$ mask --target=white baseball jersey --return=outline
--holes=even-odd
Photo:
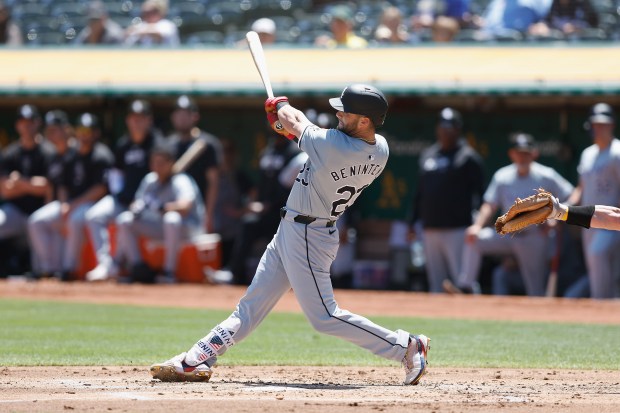
[[[609,148],[601,151],[598,145],[595,144],[590,146],[583,151],[578,168],[583,189],[581,204],[586,205],[602,204],[603,205],[620,206],[620,141],[617,139],[613,139]]]
[[[543,188],[556,196],[562,201],[566,200],[570,195],[574,189],[572,185],[556,171],[552,168],[543,165],[533,161],[530,167],[530,173],[526,176],[518,176],[516,165],[511,164],[501,168],[494,174],[490,183],[484,195],[484,201],[499,207],[503,214],[512,206],[516,198],[524,198],[533,194],[536,189]]]
[[[323,129],[315,125],[309,125],[300,136],[299,146],[308,156],[308,160],[299,172],[287,201],[287,209],[304,215],[333,220],[338,218],[357,198],[364,189],[372,183],[375,178],[379,176],[385,167],[389,154],[387,142],[383,136],[376,134],[376,142],[373,146],[359,139],[352,138],[337,129]]]

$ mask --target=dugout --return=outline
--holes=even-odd
[[[375,48],[360,50],[326,50],[275,47],[265,50],[274,92],[287,95],[299,109],[313,108],[320,112],[332,112],[326,98],[338,95],[346,84],[357,82],[371,83],[383,90],[390,99],[390,110],[383,132],[389,139],[391,154],[388,166],[380,179],[365,192],[358,202],[360,216],[383,224],[406,217],[410,197],[415,188],[418,154],[434,140],[433,132],[436,113],[444,106],[453,106],[463,113],[466,137],[484,157],[488,179],[496,169],[508,163],[506,154],[508,134],[518,130],[533,134],[540,143],[541,162],[554,167],[575,184],[578,155],[590,142],[582,126],[590,106],[597,101],[606,101],[620,111],[620,45],[614,44],[549,44],[461,45]],[[43,111],[61,107],[73,117],[86,110],[100,114],[109,144],[122,133],[126,105],[133,97],[145,97],[153,103],[156,122],[163,130],[168,130],[168,115],[177,94],[188,93],[197,98],[202,114],[202,127],[218,136],[234,139],[242,150],[242,160],[249,170],[255,169],[258,153],[269,135],[262,108],[264,91],[248,50],[203,47],[173,49],[84,49],[56,48],[0,49],[0,145],[15,138],[12,124],[16,106],[25,102],[34,103]],[[384,241],[384,249],[368,248],[368,253],[378,257],[388,254],[389,245]]]

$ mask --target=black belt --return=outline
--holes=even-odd
[[[307,225],[316,221],[318,219],[315,217],[313,217],[305,215],[297,215],[293,217],[293,221]],[[281,218],[285,218],[287,211],[288,210],[284,207],[280,209],[280,214]],[[325,227],[334,227],[336,222],[336,221],[327,220]]]

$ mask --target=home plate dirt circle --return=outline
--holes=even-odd
[[[229,413],[248,412],[463,412],[620,412],[620,376],[618,371],[540,369],[532,370],[434,367],[431,349],[429,372],[418,386],[401,386],[403,375],[401,367],[365,367],[231,366],[226,359],[215,371],[210,383],[164,383],[151,379],[147,366],[94,366],[0,367],[0,412],[54,411],[124,412],[216,411]],[[477,319],[495,319],[620,324],[620,301],[564,300],[488,297],[456,297],[398,292],[337,291],[336,296],[341,306],[366,315],[380,314]],[[232,309],[245,289],[228,286],[121,286],[110,284],[61,283],[0,281],[0,298],[13,298],[144,305],[160,305],[164,303],[177,307]],[[276,307],[276,311],[300,311],[293,295],[288,293]],[[576,344],[575,349],[587,356],[590,350]],[[204,300],[207,289],[214,300]],[[524,349],[524,356],[535,349]]]
[[[400,385],[401,369],[394,367],[289,367],[219,366],[210,383],[164,383],[149,379],[147,367],[116,367],[11,367],[0,370],[0,411],[111,411],[142,412],[205,411],[215,409],[227,412],[298,411],[314,413],[350,411],[363,412],[460,411],[490,412],[506,409],[511,412],[617,412],[620,407],[618,373],[610,371],[526,370],[500,369],[432,369],[419,386],[404,386]]]

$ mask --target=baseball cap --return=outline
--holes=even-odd
[[[588,119],[590,124],[594,123],[598,123],[609,124],[615,123],[615,116],[613,110],[609,104],[603,103],[597,103],[591,108],[590,115]]]
[[[529,134],[523,133],[518,133],[510,136],[510,148],[515,149],[519,151],[531,151],[535,149],[535,142],[533,136]]]
[[[463,124],[461,114],[457,111],[449,107],[446,107],[441,110],[439,114],[439,126],[446,128],[452,128],[461,129]]]
[[[92,128],[90,129],[97,128],[98,128],[99,123],[98,122],[98,118],[94,115],[90,113],[82,113],[78,118],[76,125],[77,127]]]
[[[345,5],[337,5],[333,7],[332,7],[329,13],[331,15],[332,19],[337,19],[345,21],[351,21],[353,18],[353,14],[351,8]]]
[[[328,99],[330,104],[335,110],[366,116],[370,118],[376,127],[383,125],[387,113],[388,107],[387,99],[382,92],[373,86],[362,84],[352,84],[344,89],[340,97]]]
[[[48,126],[56,125],[57,126],[63,126],[68,125],[69,121],[67,115],[64,111],[60,110],[52,110],[47,112],[45,116],[45,125]]]
[[[175,108],[178,109],[182,109],[191,111],[195,112],[198,111],[198,107],[195,101],[190,97],[186,95],[182,95],[177,98],[177,99],[175,103]]]
[[[271,19],[267,18],[260,18],[255,21],[251,26],[251,30],[260,33],[275,34],[276,30],[276,26],[275,22]]]
[[[87,11],[87,15],[89,19],[100,19],[106,16],[107,14],[105,6],[101,1],[96,0],[91,2],[88,6]]]
[[[17,119],[26,119],[30,120],[37,119],[40,117],[39,113],[36,107],[32,105],[28,104],[26,104],[19,107],[17,113]]]
[[[166,143],[160,143],[155,146],[151,151],[151,155],[159,155],[163,156],[169,160],[175,161],[176,157],[176,151],[174,146],[170,144]]]
[[[142,100],[139,99],[132,101],[130,105],[129,106],[129,113],[141,114],[146,115],[150,115],[151,113],[151,107],[149,102]]]

